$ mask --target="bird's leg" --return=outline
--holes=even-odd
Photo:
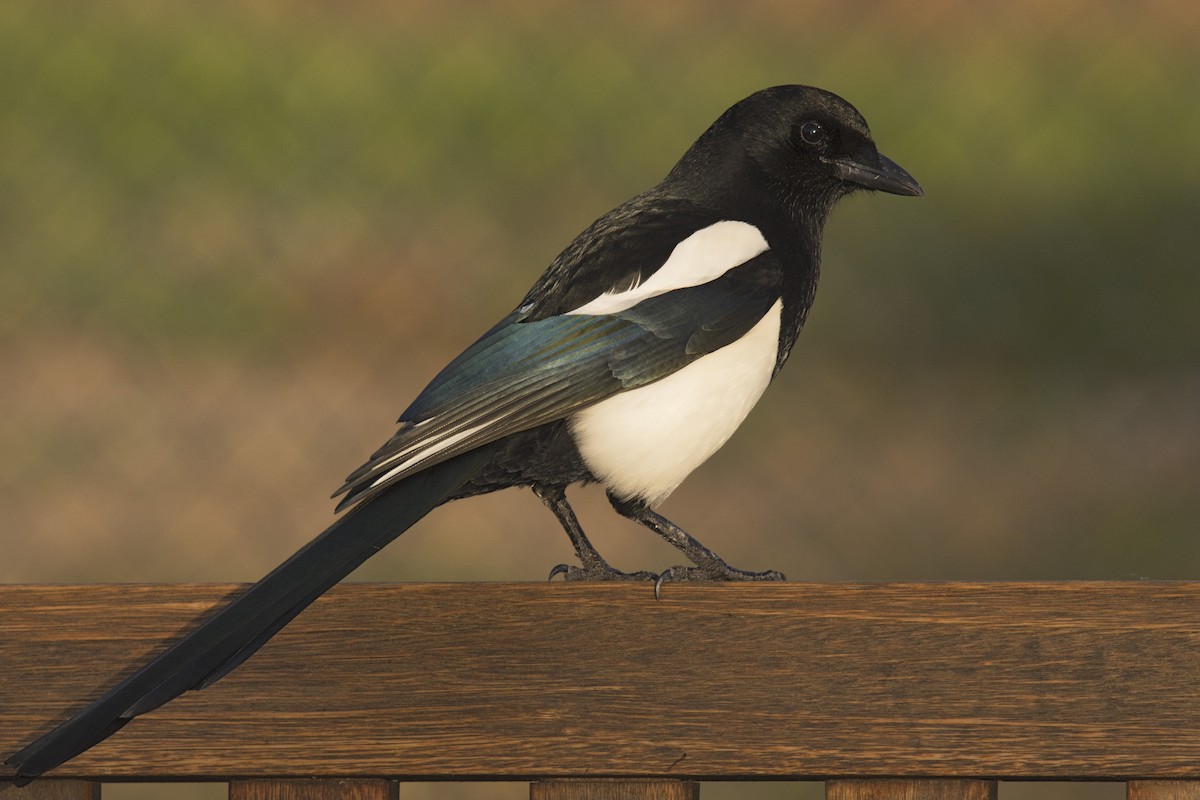
[[[615,580],[630,581],[658,581],[659,575],[645,571],[629,573],[622,572],[609,565],[593,546],[582,529],[573,510],[567,502],[563,487],[534,486],[533,491],[554,514],[571,540],[582,566],[559,564],[551,570],[549,578],[562,574],[567,581],[611,581]]]
[[[693,567],[671,567],[663,572],[656,583],[656,595],[662,583],[672,581],[716,580],[723,581],[782,581],[786,578],[781,572],[770,570],[759,572],[746,571],[731,566],[677,525],[650,509],[648,504],[640,500],[623,500],[609,493],[609,500],[618,513],[652,530],[678,549],[697,566]]]

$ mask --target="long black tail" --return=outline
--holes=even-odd
[[[105,740],[135,717],[152,710],[187,691],[211,685],[243,662],[313,601],[400,534],[448,498],[485,464],[492,454],[487,446],[445,461],[400,482],[350,512],[200,626],[67,721],[8,758],[5,763],[16,768],[18,786]]]

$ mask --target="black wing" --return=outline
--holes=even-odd
[[[368,497],[405,476],[499,438],[561,419],[604,398],[664,378],[699,357],[735,341],[758,322],[779,297],[780,272],[775,257],[768,251],[706,284],[670,291],[608,316],[562,315],[525,322],[516,311],[453,361],[430,384],[400,418],[401,429],[361,467],[349,476],[337,494],[347,493],[339,508]]]

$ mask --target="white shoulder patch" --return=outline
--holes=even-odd
[[[646,299],[677,289],[700,285],[715,279],[769,249],[766,240],[756,227],[745,222],[728,220],[715,223],[695,232],[676,246],[664,264],[646,280],[621,292],[606,292],[593,300],[567,313],[574,315],[601,315],[615,313],[629,308]]]

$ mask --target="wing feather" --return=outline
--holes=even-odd
[[[669,291],[611,315],[562,315],[526,322],[515,312],[452,361],[429,385],[400,418],[401,428],[368,462],[351,474],[335,495],[346,494],[338,509],[359,501],[414,472],[503,437],[561,419],[611,395],[661,379],[703,355],[729,344],[754,326],[780,296],[778,261],[768,251],[706,284]]]

